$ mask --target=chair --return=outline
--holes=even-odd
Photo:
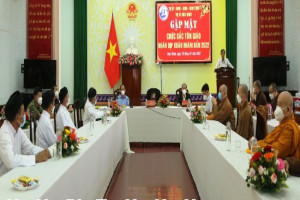
[[[156,88],[151,88],[147,91],[146,98],[148,100],[155,100],[157,102],[161,96],[160,90],[159,90]]]
[[[73,104],[74,116],[74,125],[78,128],[82,127],[83,125],[82,115],[81,110],[81,103],[79,99],[76,99]]]
[[[120,89],[116,89],[116,91],[115,89],[113,94],[114,96],[114,100],[116,100],[119,94],[120,95],[121,94],[121,90]]]

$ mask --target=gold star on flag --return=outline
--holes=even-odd
[[[110,56],[110,63],[112,60],[113,56],[118,56],[118,55],[115,50],[116,46],[116,42],[113,46],[110,40],[110,46],[108,50],[106,51]]]

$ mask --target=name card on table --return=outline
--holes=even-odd
[[[188,100],[183,100],[182,103],[182,107],[187,107],[188,103]]]
[[[156,104],[154,100],[148,100],[147,102],[147,106],[146,104],[147,108],[150,107],[155,107]]]

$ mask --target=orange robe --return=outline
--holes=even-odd
[[[288,119],[286,119],[280,122],[280,124],[272,131],[267,135],[265,139],[258,141],[258,145],[263,148],[267,145],[271,145],[274,149],[278,150],[278,157],[282,158],[291,157],[300,158],[300,131],[298,125],[295,120],[294,115],[293,115]]]

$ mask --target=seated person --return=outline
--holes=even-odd
[[[182,101],[185,100],[189,100],[189,101],[191,100],[190,95],[188,92],[187,88],[187,84],[185,83],[183,83],[181,89],[182,90],[178,92],[180,93],[175,95],[177,95],[177,99],[176,103],[177,101],[177,106],[182,106]]]
[[[254,133],[253,122],[252,114],[249,106],[248,97],[248,89],[247,85],[243,84],[241,84],[238,89],[237,102],[238,102],[239,112],[237,128],[237,130],[236,132],[247,140],[248,140],[252,137]]]
[[[125,95],[126,92],[125,85],[123,84],[120,86],[121,94],[120,93],[117,97],[118,104],[121,106],[129,106],[129,100],[128,96]]]
[[[54,92],[55,96],[55,105],[59,104],[59,92],[58,87],[55,83],[52,87],[52,91]]]
[[[66,87],[63,87],[60,91],[59,96],[60,104],[56,117],[56,121],[57,127],[59,131],[63,130],[65,126],[68,126],[72,128],[76,129],[76,128],[72,120],[69,112],[67,108],[70,103],[70,100],[68,90]]]
[[[258,145],[263,148],[267,145],[271,146],[278,151],[278,157],[284,159],[287,157],[294,157],[300,160],[300,145],[299,141],[300,137],[300,131],[298,125],[295,120],[293,112],[293,101],[292,97],[290,93],[285,91],[279,95],[275,112],[275,119],[281,123],[263,139],[258,141]],[[248,145],[251,146],[251,142],[249,142]]]
[[[33,92],[34,97],[32,101],[29,103],[28,108],[30,112],[33,115],[31,116],[37,120],[39,119],[41,114],[42,114],[43,110],[41,106],[42,102],[42,90],[38,87],[34,89],[34,94]]]
[[[213,108],[213,114],[210,115],[206,118],[209,120],[215,120],[220,122],[225,125],[228,123],[226,122],[230,122],[232,131],[233,130],[235,130],[235,119],[231,103],[227,97],[227,86],[223,84],[223,85],[220,86],[218,94],[218,99],[220,100],[220,104],[218,105],[216,100],[213,96],[212,98]]]
[[[212,98],[212,96],[210,92],[209,91],[209,87],[207,83],[206,83],[202,86],[202,90],[201,90],[204,96],[203,95],[203,100],[206,101],[206,106],[205,108],[206,114],[210,115],[211,114],[212,114],[213,105],[211,100]]]
[[[289,157],[285,158],[284,162],[285,164],[286,172],[291,175],[300,177],[300,159],[294,158],[296,157]]]
[[[24,126],[26,120],[22,96],[20,92],[17,91],[11,95],[6,105],[5,109],[5,113],[6,119],[3,124],[0,130],[0,176],[1,176],[10,170],[17,167],[24,166],[32,166],[37,163],[45,161],[51,157],[50,153],[48,149],[43,150],[43,149],[32,144],[28,138],[20,127]]]
[[[269,87],[269,95],[271,102],[271,104],[273,112],[273,118],[274,116],[274,112],[276,108],[278,96],[279,95],[278,91],[277,86],[275,83],[271,83]]]
[[[89,122],[93,119],[99,118],[102,117],[103,113],[102,111],[99,111],[95,109],[95,106],[97,102],[97,97],[96,99],[97,94],[96,90],[92,87],[91,87],[88,92],[88,98],[85,104],[84,109],[84,113],[83,124],[85,124]]]
[[[37,146],[39,146],[43,148],[48,148],[53,145],[56,141],[56,135],[54,132],[54,128],[50,120],[50,115],[54,112],[55,104],[54,106],[55,100],[54,92],[51,90],[46,91],[48,92],[43,93],[43,99],[42,106],[44,110],[41,116],[37,126],[36,133],[37,140],[36,142]]]

